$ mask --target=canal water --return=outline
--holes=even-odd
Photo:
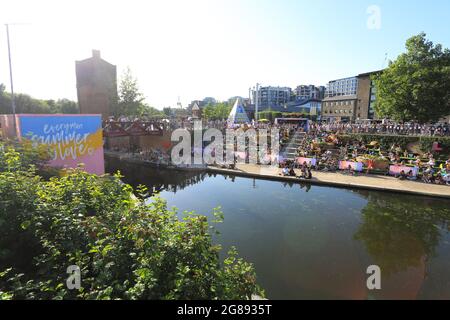
[[[126,165],[109,162],[108,169],[110,173],[120,168],[126,182],[135,186],[142,184],[159,191],[160,196],[167,200],[168,207],[176,207],[181,211],[194,211],[212,218],[212,209],[221,206],[225,221],[217,227],[221,235],[213,240],[223,245],[224,251],[235,245],[243,258],[254,264],[259,283],[269,299],[450,299],[450,200],[378,192],[286,183],[203,173],[164,171],[133,165]],[[377,265],[381,270],[381,290],[367,290],[367,267]]]

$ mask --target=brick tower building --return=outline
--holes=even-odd
[[[114,108],[117,104],[117,73],[116,66],[109,63],[101,58],[100,51],[94,50],[91,52],[93,53],[92,57],[81,61],[76,61],[77,94],[80,111],[83,114],[102,114],[103,119],[105,119],[113,113]]]

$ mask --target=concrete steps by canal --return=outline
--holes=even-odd
[[[285,159],[294,161],[297,156],[297,151],[306,134],[302,132],[296,132],[290,139],[289,143],[287,145],[281,152],[282,155]]]

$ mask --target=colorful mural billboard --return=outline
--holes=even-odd
[[[298,164],[302,165],[306,162],[307,165],[316,166],[317,164],[317,159],[315,158],[309,158],[299,157],[296,159]]]
[[[361,162],[345,161],[339,161],[339,169],[342,170],[348,170],[349,165],[354,171],[361,172],[363,171],[363,166],[365,165]]]
[[[78,164],[83,163],[87,172],[97,174],[104,174],[104,164],[103,143],[101,115],[85,115],[17,115],[19,138],[25,138],[37,143],[49,145],[51,150],[51,156],[50,165],[55,167],[68,168],[76,168]]]
[[[416,167],[405,166],[397,165],[391,165],[389,168],[389,174],[395,176],[400,175],[400,174],[403,170],[405,174],[409,174],[410,170],[415,178],[418,174],[418,168]]]

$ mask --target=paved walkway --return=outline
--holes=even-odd
[[[419,182],[400,180],[390,176],[372,175],[361,174],[357,176],[352,176],[341,173],[333,173],[313,171],[313,180],[301,180],[298,178],[280,176],[281,170],[270,166],[265,166],[245,164],[238,165],[236,170],[221,169],[214,167],[208,167],[208,171],[218,173],[231,174],[239,176],[284,181],[306,181],[312,184],[354,188],[369,189],[383,191],[389,191],[428,196],[446,198],[450,199],[450,186],[426,184]],[[297,175],[300,175],[299,170],[296,170]]]

